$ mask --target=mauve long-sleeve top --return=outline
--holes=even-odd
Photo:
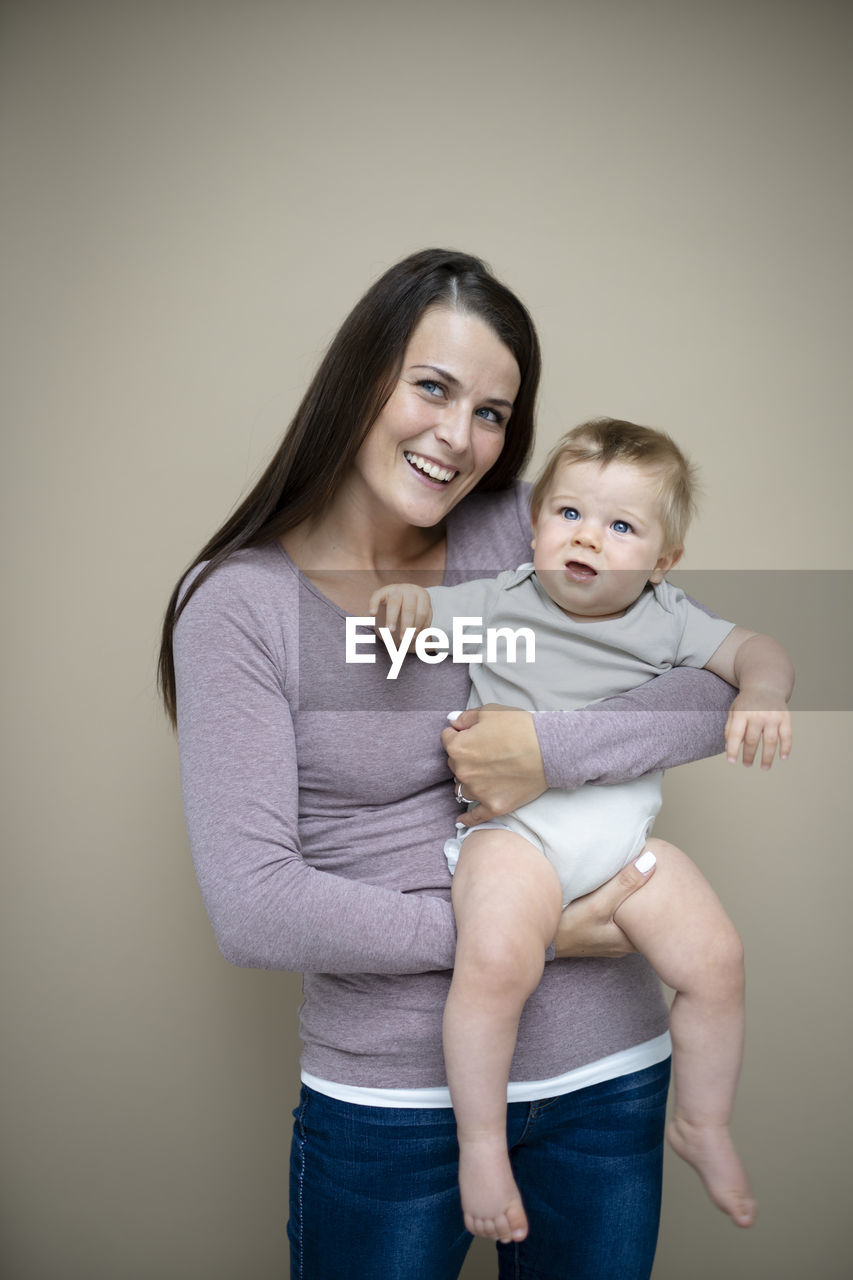
[[[458,812],[440,735],[448,710],[466,706],[468,665],[447,660],[432,666],[409,657],[396,681],[386,679],[388,661],[378,647],[375,664],[346,662],[346,614],[302,576],[277,542],[231,556],[192,596],[177,625],[174,643],[183,798],[193,859],[208,913],[224,956],[238,965],[303,971],[304,998],[300,1014],[304,1069],[320,1079],[367,1087],[418,1088],[445,1083],[440,1024],[454,956],[455,932],[444,846]],[[722,729],[733,690],[710,674],[681,667],[623,696],[580,711],[539,713],[535,721],[550,786],[614,782],[722,750]],[[523,1013],[511,1075],[514,1080],[545,1080],[651,1039],[667,1029],[667,1010],[656,978],[644,959],[635,955],[618,959],[552,960]],[[498,494],[469,496],[449,515],[446,582],[489,576],[530,558],[526,485]]]

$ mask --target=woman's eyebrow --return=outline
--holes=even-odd
[[[450,386],[458,389],[461,385],[460,381],[454,375],[438,366],[429,364],[409,366],[414,370],[422,369],[431,371],[435,373]],[[513,402],[508,400],[496,397],[486,397],[486,400],[491,404],[503,406],[510,410],[513,408]]]

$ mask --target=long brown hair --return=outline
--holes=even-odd
[[[336,334],[267,469],[246,498],[197,555],[187,571],[207,562],[181,598],[182,576],[170,598],[164,621],[157,678],[170,719],[176,721],[176,696],[172,641],[176,621],[194,592],[225,558],[241,549],[272,541],[329,503],[396,384],[410,336],[427,309],[441,304],[476,316],[488,324],[515,357],[521,378],[503,450],[493,468],[478,482],[477,491],[505,489],[519,476],[533,444],[535,402],[540,372],[540,351],[535,327],[525,307],[478,258],[450,250],[429,249],[411,255],[386,271],[357,303]]]

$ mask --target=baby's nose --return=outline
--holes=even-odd
[[[584,522],[579,524],[574,531],[574,535],[573,540],[576,544],[587,547],[597,547],[600,543],[600,533],[592,522]]]

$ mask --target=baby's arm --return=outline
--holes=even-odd
[[[761,768],[770,769],[778,745],[781,759],[786,759],[790,751],[792,734],[790,713],[786,705],[793,689],[794,673],[792,662],[785,649],[771,637],[735,627],[706,664],[706,668],[741,690],[731,706],[725,730],[727,759],[734,764],[742,743],[744,765],[752,765],[763,735]]]
[[[433,616],[430,598],[426,590],[414,584],[396,583],[381,588],[373,593],[368,604],[368,613],[375,617],[378,630],[384,625],[398,642],[406,640],[406,652],[411,648],[416,634],[430,625]]]

